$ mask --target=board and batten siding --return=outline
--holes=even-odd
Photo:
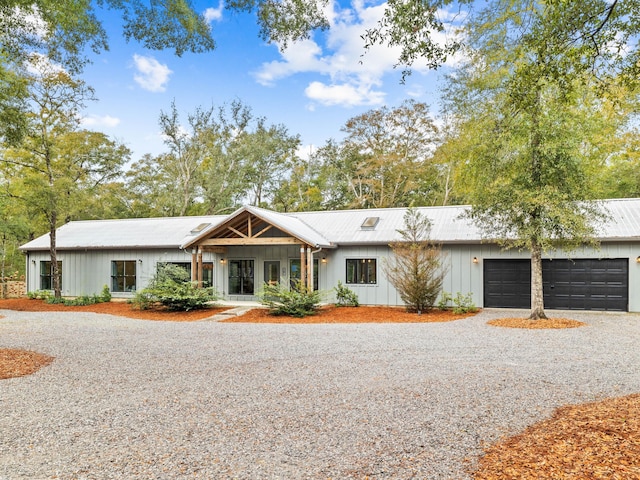
[[[319,289],[325,293],[324,301],[335,302],[335,287],[340,281],[356,293],[362,305],[403,305],[399,295],[384,275],[383,264],[392,253],[387,245],[363,245],[359,246],[341,246],[336,249],[328,249],[315,253],[314,258],[319,259]],[[136,260],[136,289],[144,288],[155,273],[159,262],[191,262],[191,253],[176,249],[128,249],[124,250],[60,250],[57,257],[62,263],[63,286],[62,295],[70,297],[100,293],[104,285],[111,286],[111,262],[115,260]],[[443,284],[443,290],[455,296],[459,292],[464,295],[471,293],[474,304],[483,308],[483,262],[487,259],[529,259],[528,251],[504,250],[496,244],[482,244],[445,244],[442,248],[447,272]],[[286,246],[247,246],[229,247],[225,254],[203,253],[203,262],[213,262],[214,274],[214,287],[229,300],[257,300],[256,296],[228,296],[228,261],[236,259],[254,259],[256,293],[264,281],[264,261],[280,261],[281,277],[283,281],[289,282],[289,260],[300,258],[300,247],[296,245]],[[626,258],[629,262],[629,312],[640,312],[640,264],[635,260],[640,254],[640,242],[604,242],[598,250],[590,247],[576,250],[569,255],[562,251],[548,252],[543,258],[590,258],[595,259],[612,258]],[[346,259],[375,258],[377,263],[377,283],[372,285],[346,284]],[[40,262],[49,260],[49,251],[31,251],[27,257],[27,291],[40,290]],[[133,294],[122,292],[113,292],[113,298],[129,298]],[[479,262],[473,262],[474,256]]]
[[[487,259],[530,259],[530,252],[514,249],[504,250],[499,245],[486,243],[478,245],[445,245],[442,250],[448,253],[451,269],[444,282],[443,289],[454,294],[459,291],[464,294],[471,292],[475,306],[483,307],[484,280],[483,275],[483,261]],[[599,248],[583,247],[569,253],[561,250],[547,252],[543,255],[543,259],[628,259],[629,265],[629,303],[628,308],[630,312],[640,312],[640,264],[635,260],[640,254],[640,242],[603,242]],[[478,263],[473,263],[473,257],[478,259]]]
[[[83,295],[99,294],[105,285],[111,288],[111,261],[136,261],[136,288],[139,290],[146,287],[156,271],[158,263],[169,262],[191,262],[191,254],[178,249],[173,250],[165,249],[127,249],[125,250],[89,250],[85,251],[67,250],[58,251],[57,255],[58,261],[62,261],[62,295],[72,297]],[[40,261],[50,261],[49,252],[29,252],[27,259],[27,291],[36,291],[40,289]],[[134,295],[129,292],[112,292],[113,298],[129,298]],[[203,261],[214,261],[214,254],[204,253]]]

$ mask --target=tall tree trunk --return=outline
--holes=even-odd
[[[542,272],[542,249],[538,242],[534,242],[531,249],[531,313],[529,319],[535,320],[547,318],[544,311],[543,281]]]
[[[61,298],[61,284],[60,277],[61,272],[59,271],[57,259],[56,236],[57,213],[55,210],[50,213],[50,257],[51,265],[52,285],[54,292],[54,298]]]

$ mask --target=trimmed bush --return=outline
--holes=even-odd
[[[341,281],[339,281],[337,286],[334,288],[336,292],[336,306],[343,307],[348,306],[355,307],[359,307],[359,300],[357,294],[353,291],[347,287],[343,285]]]
[[[187,271],[182,267],[171,264],[159,264],[157,273],[151,280],[148,287],[136,293],[131,303],[141,309],[147,309],[156,304],[160,304],[171,310],[182,311],[205,308],[220,298],[213,287],[205,288],[198,288],[197,282],[192,282]]]
[[[272,315],[283,315],[301,318],[315,313],[319,306],[321,300],[321,296],[319,292],[309,289],[299,281],[297,281],[291,289],[278,283],[272,285],[265,283],[262,290],[258,295],[262,304],[268,307]]]

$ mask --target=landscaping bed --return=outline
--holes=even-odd
[[[125,301],[114,301],[82,306],[66,306],[62,304],[49,304],[41,300],[23,298],[18,299],[10,299],[0,300],[0,309],[5,309],[19,311],[50,311],[89,312],[114,315],[143,320],[170,321],[188,322],[205,319],[229,309],[231,307],[215,307],[186,311],[172,311],[160,308],[156,308],[145,310],[138,309]]]
[[[456,314],[449,310],[440,310],[436,309],[420,314],[407,312],[405,308],[397,307],[376,306],[342,307],[326,306],[320,308],[315,314],[301,318],[286,316],[277,316],[270,314],[268,310],[263,308],[257,308],[249,311],[240,316],[224,320],[225,322],[264,323],[303,323],[307,324],[330,323],[416,323],[445,322],[459,320],[476,314],[474,313]]]

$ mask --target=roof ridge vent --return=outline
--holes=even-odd
[[[366,217],[362,224],[361,225],[361,229],[364,230],[374,230],[378,223],[380,219],[380,217],[376,216],[372,216],[370,217]]]

